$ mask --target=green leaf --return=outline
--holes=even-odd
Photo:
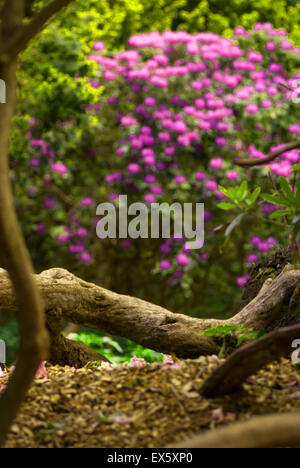
[[[220,191],[224,194],[230,199],[235,202],[237,202],[240,200],[239,191],[239,187],[236,188],[232,187],[225,188],[225,187],[219,185],[218,187]]]
[[[242,219],[244,216],[244,214],[240,214],[235,218],[234,219],[227,228],[225,232],[225,236],[228,237],[235,228],[239,225],[242,220]]]
[[[258,339],[266,335],[267,333],[265,329],[263,327],[262,330],[261,328],[257,334],[257,339]]]
[[[249,197],[249,199],[252,205],[253,204],[256,202],[256,201],[261,192],[261,188],[259,187],[257,187]]]
[[[239,188],[238,187],[237,193],[238,191],[238,196],[239,200],[237,201],[241,201],[244,200],[248,192],[248,185],[247,181],[243,181]]]
[[[288,182],[285,177],[280,176],[279,180],[280,184],[280,186],[285,195],[290,202],[295,203],[295,195],[291,188],[289,183]]]
[[[262,194],[262,198],[266,201],[272,204],[283,206],[291,206],[291,203],[285,198],[279,194],[274,195],[266,194]]]
[[[278,210],[274,212],[270,215],[270,219],[276,219],[289,214],[291,213],[291,211],[287,209],[288,210]]]
[[[300,163],[297,163],[292,166],[292,170],[295,171],[300,170]]]
[[[217,207],[223,210],[229,210],[236,207],[236,205],[232,203],[230,203],[222,202],[217,205]]]
[[[228,189],[220,185],[218,185],[218,189],[224,194],[227,195]]]

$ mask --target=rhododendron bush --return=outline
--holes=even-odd
[[[242,169],[235,164],[235,157],[260,160],[284,143],[297,139],[300,129],[299,103],[294,98],[299,74],[300,49],[287,40],[285,30],[275,30],[269,23],[256,25],[249,33],[239,26],[230,40],[208,32],[192,34],[182,31],[154,32],[132,36],[129,40],[129,49],[112,55],[103,42],[96,42],[87,60],[97,65],[97,70],[90,81],[91,103],[81,108],[89,123],[89,132],[84,139],[72,120],[57,122],[56,133],[45,129],[42,122],[32,119],[28,136],[29,159],[12,163],[12,177],[21,178],[27,197],[20,202],[19,211],[31,216],[34,230],[26,233],[33,248],[45,253],[47,266],[65,264],[122,291],[154,297],[162,303],[176,302],[175,309],[184,303],[188,312],[201,313],[198,296],[218,290],[220,297],[237,290],[247,282],[250,265],[280,246],[289,245],[288,235],[281,223],[269,217],[277,207],[262,199],[257,187],[268,193],[281,176],[292,182],[294,176],[293,165],[299,162],[299,149],[290,150],[268,165],[250,169]],[[96,236],[96,205],[107,199],[117,204],[119,194],[129,196],[128,202],[142,201],[149,205],[155,202],[205,202],[205,243],[203,249],[190,251],[186,245],[186,239],[176,236],[163,240],[99,240]],[[233,207],[226,193],[229,187],[244,189],[246,180],[253,207],[241,219],[228,209]],[[49,244],[53,252],[49,259]]]

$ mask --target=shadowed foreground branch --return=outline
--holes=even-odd
[[[172,448],[264,448],[287,447],[299,446],[300,442],[300,434],[299,429],[300,417],[300,413],[286,414],[256,417],[248,421],[236,423],[226,427],[195,436],[190,439],[171,445]]]
[[[273,161],[284,153],[293,149],[299,148],[300,146],[300,141],[296,141],[288,143],[281,148],[273,152],[268,156],[264,158],[260,159],[252,160],[254,159],[245,159],[235,158],[234,160],[234,164],[239,166],[242,167],[251,167],[264,165],[269,163]]]
[[[249,377],[253,375],[266,365],[286,355],[287,351],[291,352],[292,348],[292,342],[300,337],[300,325],[297,325],[276,330],[264,337],[237,350],[227,359],[225,363],[219,366],[211,376],[206,380],[200,392],[207,397],[213,397],[228,394],[241,389],[242,383]]]
[[[14,288],[19,314],[18,318],[20,335],[20,348],[16,368],[3,395],[0,400],[0,447],[4,443],[9,429],[32,382],[40,362],[48,357],[48,335],[46,329],[41,297],[33,276],[33,268],[18,221],[14,205],[9,168],[9,157],[8,153],[12,123],[17,97],[17,80],[18,54],[27,47],[29,41],[38,33],[48,20],[72,0],[54,0],[38,13],[26,26],[24,19],[28,13],[24,0],[6,0],[0,2],[0,79],[6,83],[6,102],[1,104],[0,121],[0,241],[1,245],[0,256],[0,265],[6,268]],[[12,49],[7,45],[13,43]]]

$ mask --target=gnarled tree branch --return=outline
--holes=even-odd
[[[59,310],[60,317],[79,325],[100,330],[118,336],[122,336],[151,349],[169,354],[173,353],[182,358],[195,358],[201,355],[218,354],[222,344],[217,338],[199,335],[202,331],[214,326],[228,324],[240,324],[247,328],[258,330],[262,328],[269,329],[275,324],[286,311],[285,303],[289,303],[295,289],[300,282],[300,271],[287,268],[274,280],[267,280],[257,297],[232,318],[227,320],[199,319],[173,313],[161,307],[136,298],[117,294],[94,284],[85,282],[67,271],[62,269],[53,269],[45,271],[35,278],[42,295],[46,312],[48,324],[52,338],[60,336],[61,326],[58,322],[62,319],[57,319],[57,329],[53,332],[53,325],[49,327],[49,321],[55,311]],[[16,308],[15,296],[8,277],[4,270],[0,270],[0,308],[12,309]],[[53,346],[60,341],[56,338],[52,340]]]

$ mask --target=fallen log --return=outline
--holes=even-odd
[[[259,330],[263,328],[270,330],[286,311],[286,305],[290,301],[295,289],[300,282],[300,271],[288,266],[274,280],[270,279],[266,281],[258,295],[237,314],[228,320],[205,319],[194,318],[173,313],[166,309],[137,298],[121,295],[91,283],[87,283],[66,270],[57,268],[47,270],[34,277],[41,292],[46,312],[47,324],[51,335],[52,349],[51,354],[59,357],[59,349],[67,338],[60,339],[63,319],[82,326],[100,330],[116,336],[121,336],[156,351],[175,355],[181,358],[196,358],[201,355],[218,354],[222,345],[218,338],[198,335],[203,331],[214,326],[228,324],[240,324],[244,327]],[[15,310],[17,306],[14,291],[10,280],[5,270],[0,270],[0,308]],[[72,343],[67,342],[67,347],[72,347]]]

